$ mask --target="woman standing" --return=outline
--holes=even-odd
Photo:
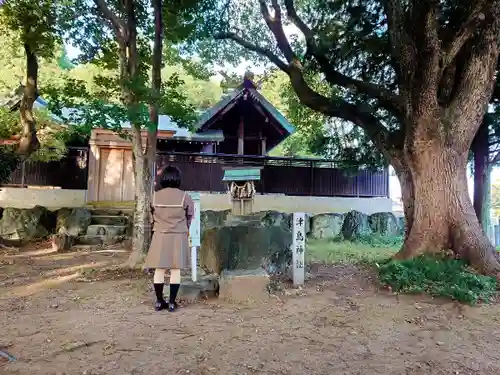
[[[179,169],[167,165],[160,174],[157,189],[153,196],[152,208],[153,228],[153,234],[151,244],[145,261],[144,268],[154,268],[154,288],[157,300],[155,307],[156,312],[167,308],[172,313],[177,307],[176,298],[180,286],[181,276],[181,270],[190,267],[189,228],[194,212],[193,202],[189,194],[179,189],[181,182],[181,175]],[[164,281],[166,270],[170,270],[170,292],[168,304],[163,297]]]

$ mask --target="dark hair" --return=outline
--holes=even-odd
[[[178,168],[171,166],[166,166],[161,172],[157,181],[157,190],[161,189],[170,188],[179,188],[181,184],[181,174]]]

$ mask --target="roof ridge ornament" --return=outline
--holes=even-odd
[[[256,89],[257,87],[254,82],[254,77],[255,77],[254,73],[248,70],[247,70],[244,75],[243,80],[243,87],[249,89]]]

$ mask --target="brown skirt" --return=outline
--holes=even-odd
[[[186,233],[169,233],[153,232],[152,240],[143,268],[150,268],[183,269],[188,269],[190,266],[190,252],[188,234]]]

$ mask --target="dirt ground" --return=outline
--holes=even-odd
[[[399,297],[377,289],[370,271],[350,266],[319,267],[303,290],[286,289],[265,305],[239,306],[213,300],[185,306],[175,313],[151,311],[153,299],[148,279],[141,273],[126,274],[100,273],[97,269],[121,263],[128,254],[118,249],[99,252],[77,251],[65,254],[52,253],[46,244],[37,249],[17,251],[0,250],[0,349],[17,358],[13,363],[0,360],[0,374],[47,375],[90,375],[113,374],[119,375],[212,374],[288,374],[292,375],[319,374],[331,375],[338,374],[500,374],[500,306],[464,307],[456,304],[419,297]]]

